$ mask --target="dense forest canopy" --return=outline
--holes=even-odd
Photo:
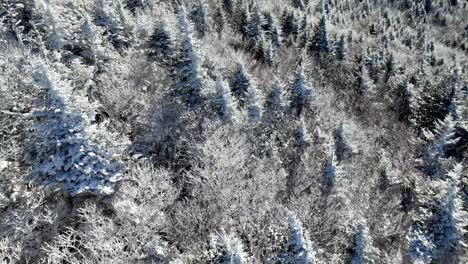
[[[225,264],[260,263],[282,264],[343,263],[468,263],[468,52],[468,1],[457,0],[21,0],[1,0],[0,5],[0,263],[202,263]]]

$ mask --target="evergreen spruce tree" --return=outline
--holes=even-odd
[[[193,7],[190,13],[190,18],[194,25],[195,30],[197,38],[202,38],[206,35],[209,30],[209,28],[207,18],[206,4],[205,4],[204,0],[198,0]]]
[[[422,131],[425,139],[426,139],[427,143],[423,148],[422,153],[422,170],[425,174],[433,179],[437,179],[442,177],[446,172],[444,164],[446,159],[446,152],[449,145],[455,144],[457,140],[454,133],[454,123],[449,115],[443,120],[438,120],[436,126],[433,131],[427,130]]]
[[[334,155],[332,154],[325,160],[325,164],[324,169],[322,176],[322,182],[326,190],[329,190],[335,186],[336,182],[336,178],[337,174],[336,169],[337,171]]]
[[[191,109],[198,108],[202,103],[202,97],[201,92],[202,86],[199,77],[199,71],[198,58],[194,50],[192,42],[192,36],[188,20],[187,22],[185,7],[181,7],[179,11],[178,25],[179,31],[179,47],[176,56],[174,65],[175,89],[175,94],[181,97]]]
[[[467,86],[461,88],[461,84],[460,69],[457,67],[455,67],[452,73],[452,76],[450,81],[451,85],[451,89],[450,100],[448,110],[455,123],[455,127],[468,131],[468,91]]]
[[[461,202],[458,195],[460,187],[460,179],[462,174],[463,168],[462,164],[457,164],[452,171],[448,173],[446,182],[442,183],[442,196],[434,201],[434,209],[435,209],[430,222],[429,230],[432,234],[434,239],[434,249],[432,255],[432,259],[440,261],[447,261],[451,263],[457,263],[460,252],[460,248],[464,246],[463,238],[464,230],[462,217],[466,216],[461,207]]]
[[[96,27],[92,22],[88,14],[85,14],[84,21],[80,29],[80,33],[76,43],[73,44],[82,49],[81,55],[85,61],[91,64],[98,64],[98,56],[100,55],[98,51],[99,50],[98,45],[98,36],[99,34]]]
[[[303,118],[302,117],[297,121],[296,134],[296,146],[295,146],[298,152],[302,155],[310,144],[311,139],[307,129],[306,124]]]
[[[230,82],[231,92],[235,97],[238,101],[241,108],[242,107],[246,104],[247,98],[247,94],[249,90],[251,85],[251,81],[250,78],[246,72],[243,64],[239,63],[235,72]]]
[[[279,253],[268,260],[267,263],[277,264],[282,263],[307,264],[312,264],[316,263],[315,256],[311,243],[308,239],[305,233],[301,224],[294,213],[290,212],[288,217],[289,231],[289,238],[286,247]]]
[[[227,234],[223,231],[222,233],[212,236],[210,246],[212,247],[211,251],[212,251],[214,255],[210,261],[210,263],[215,264],[245,264],[249,263],[249,259],[248,255],[244,251],[242,243],[240,239],[233,235]]]
[[[248,114],[249,120],[252,124],[256,124],[260,121],[261,117],[262,111],[260,104],[258,103],[257,92],[254,86],[250,85],[246,95],[247,110]]]
[[[171,39],[170,33],[168,31],[164,22],[159,22],[156,26],[148,42],[149,53],[148,57],[153,60],[155,59],[159,60],[168,61],[174,54],[174,45]]]
[[[359,82],[359,87],[358,94],[364,96],[368,97],[372,97],[375,96],[376,91],[375,90],[375,85],[374,85],[372,80],[369,75],[369,72],[365,63],[362,63],[361,68],[361,72],[358,80]]]
[[[349,140],[345,132],[344,128],[344,124],[342,121],[335,131],[334,140],[335,138],[335,153],[337,160],[337,162],[341,162],[347,159],[351,156],[352,152],[352,149],[349,143]]]
[[[426,13],[430,13],[432,11],[433,7],[432,0],[425,0],[424,4],[424,8],[426,12]]]
[[[396,64],[395,59],[392,53],[390,53],[386,61],[385,62],[385,82],[386,82],[393,76],[395,76],[396,72]]]
[[[302,0],[292,0],[292,3],[293,7],[294,7],[301,10],[302,12],[305,8],[305,6]]]
[[[216,81],[215,88],[216,92],[213,104],[213,107],[215,111],[216,112],[223,122],[228,123],[232,121],[234,110],[231,94],[225,83],[219,77]]]
[[[272,91],[267,95],[265,102],[265,108],[264,119],[267,126],[274,126],[283,118],[284,112],[284,101],[283,103],[284,98],[283,89],[281,84],[279,80],[275,80]]]
[[[347,47],[345,35],[341,35],[336,52],[337,58],[339,61],[343,62],[347,60]]]
[[[221,7],[217,7],[214,12],[213,17],[214,24],[214,28],[219,37],[221,37],[224,29],[225,23],[225,17]]]
[[[373,247],[373,241],[371,236],[370,236],[368,228],[366,224],[359,224],[355,232],[354,237],[354,246],[352,252],[351,260],[351,264],[377,263],[376,260],[379,259],[379,253],[376,248]]]
[[[279,30],[275,19],[271,14],[270,12],[266,12],[263,17],[262,22],[261,28],[264,33],[265,40],[269,40],[271,43],[273,50],[277,50],[280,46],[281,41],[280,36]]]
[[[282,38],[286,45],[291,45],[299,33],[299,26],[296,18],[294,12],[286,10],[285,10],[282,16],[281,21],[281,26]]]
[[[244,39],[248,39],[248,31],[247,33],[250,16],[249,10],[247,4],[243,1],[239,1],[236,3],[236,7],[233,22],[233,27],[237,32],[241,34],[241,35]]]
[[[248,21],[246,32],[249,39],[249,41],[251,45],[251,47],[254,47],[261,43],[262,36],[261,23],[261,16],[259,10],[257,6],[255,6],[252,11],[250,15],[250,19]]]
[[[128,9],[134,14],[136,13],[137,9],[141,9],[145,7],[145,0],[126,0],[126,8]]]
[[[328,33],[328,26],[327,15],[323,12],[320,21],[319,19],[319,24],[316,26],[315,33],[313,37],[311,46],[311,50],[314,51],[322,53],[327,53],[331,52],[331,48]]]
[[[410,122],[410,118],[412,114],[413,86],[408,80],[404,80],[399,86],[397,99],[396,102],[397,111],[398,115],[398,119],[403,122],[409,123]]]
[[[114,183],[120,179],[122,168],[118,161],[114,159],[100,147],[89,139],[84,126],[88,122],[78,112],[70,107],[70,102],[79,99],[75,98],[71,100],[67,98],[73,89],[69,81],[61,79],[61,76],[49,65],[34,65],[33,84],[47,92],[47,106],[44,120],[35,127],[37,138],[31,145],[31,150],[25,158],[33,165],[30,174],[31,179],[44,185],[59,185],[72,196],[84,193],[102,194],[107,195],[113,192]]]
[[[222,3],[224,11],[228,14],[232,14],[234,10],[233,4],[233,0],[223,0],[223,5]]]
[[[296,71],[296,76],[291,88],[290,108],[294,116],[298,118],[302,115],[305,110],[308,110],[311,100],[313,90],[305,85],[304,74],[302,66]]]

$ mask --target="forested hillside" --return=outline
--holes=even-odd
[[[0,0],[0,263],[128,264],[132,263],[295,264],[334,263],[366,264],[395,263],[468,263],[468,1],[462,0],[30,0]]]

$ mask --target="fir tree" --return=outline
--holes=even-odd
[[[216,264],[245,264],[249,263],[249,259],[248,255],[244,251],[243,246],[241,240],[236,237],[237,236],[227,234],[223,231],[222,233],[212,236],[210,244],[212,248],[211,250],[214,255],[209,263]]]
[[[359,87],[358,94],[365,96],[370,97],[374,96],[376,92],[375,89],[375,85],[374,85],[372,80],[369,75],[369,72],[365,63],[362,63],[361,68],[361,72],[358,80],[359,82]]]
[[[226,13],[231,14],[232,14],[234,10],[233,7],[233,0],[223,0],[223,8]]]
[[[206,3],[205,5],[204,0],[198,0],[193,7],[190,13],[190,18],[191,20],[194,24],[195,31],[198,38],[202,38],[206,35],[209,30],[207,18]]]
[[[425,174],[433,179],[439,178],[445,174],[444,162],[446,159],[446,152],[449,145],[455,144],[457,140],[454,133],[454,124],[450,116],[447,116],[444,120],[438,121],[434,130],[433,131],[427,130],[423,131],[423,134],[427,142],[422,151],[422,170]]]
[[[189,22],[187,21],[185,8],[181,7],[179,11],[178,25],[180,33],[179,34],[179,48],[177,52],[174,67],[174,75],[176,83],[175,88],[176,88],[175,95],[181,96],[187,105],[191,108],[196,108],[200,106],[202,102],[201,90],[202,86],[198,76],[199,72],[198,58],[194,50],[192,42],[192,37]]]
[[[213,104],[213,107],[215,111],[219,116],[223,122],[229,123],[232,120],[234,112],[233,103],[232,101],[230,92],[225,83],[219,77],[216,81],[215,87],[216,93]]]
[[[462,164],[457,164],[452,171],[448,173],[447,181],[442,186],[443,196],[434,202],[435,211],[430,222],[429,230],[433,234],[435,247],[432,255],[435,260],[444,260],[452,259],[453,263],[456,263],[458,251],[464,245],[463,240],[463,234],[464,234],[462,218],[463,214],[461,207],[461,202],[458,195],[459,192],[460,180],[463,169]]]
[[[246,72],[243,64],[239,63],[230,83],[231,91],[232,93],[239,102],[239,104],[242,108],[245,104],[247,99],[247,94],[249,90],[251,85],[251,81],[249,76],[248,76]]]
[[[392,53],[390,53],[390,54],[385,62],[385,82],[386,82],[391,78],[389,77],[395,76],[396,72],[396,63],[394,57]]]
[[[325,160],[325,164],[324,169],[322,176],[322,182],[326,189],[328,190],[334,187],[336,182],[336,178],[337,174],[336,169],[335,159],[333,155],[331,155]]]
[[[430,13],[432,11],[433,7],[432,0],[425,0],[424,4],[424,8],[426,12],[426,13]]]
[[[248,21],[246,32],[252,46],[258,45],[258,43],[261,43],[262,32],[261,29],[261,18],[259,10],[257,6],[255,6],[252,12]]]
[[[173,56],[174,52],[174,46],[170,34],[167,30],[164,22],[159,22],[156,26],[148,42],[149,53],[148,56],[151,59],[161,59],[167,61]]]
[[[396,108],[397,106],[398,117],[400,121],[409,123],[410,122],[410,118],[412,114],[413,86],[408,80],[405,80],[399,85],[397,101]]]
[[[264,116],[265,118],[265,122],[268,126],[272,125],[273,126],[282,119],[284,111],[283,92],[282,86],[279,80],[275,80],[272,91],[267,95],[265,102],[265,112]]]
[[[342,62],[347,60],[347,47],[345,35],[341,35],[336,52],[337,54],[337,59]]]
[[[301,10],[302,11],[303,11],[305,7],[304,4],[302,0],[292,0],[292,3],[293,7],[294,7]]]
[[[214,12],[213,17],[214,24],[214,28],[219,37],[221,37],[224,29],[225,23],[225,18],[221,8],[219,7],[217,7]]]
[[[310,138],[305,122],[303,118],[302,118],[297,122],[296,133],[296,148],[300,154],[304,153],[306,149],[310,144],[311,139]]]
[[[145,4],[145,0],[126,0],[126,8],[130,10],[134,15],[138,9],[144,8]]]
[[[248,38],[248,31],[247,33],[249,21],[250,20],[248,7],[246,6],[248,5],[243,2],[245,1],[239,1],[235,10],[235,18],[232,20],[234,24],[233,28],[239,33],[240,33],[243,38],[246,39]]]
[[[91,20],[87,13],[84,18],[84,22],[80,28],[80,34],[77,43],[74,44],[78,46],[83,50],[80,55],[87,61],[91,64],[97,64],[99,55],[98,52],[98,33],[97,29]]]
[[[73,89],[68,81],[62,80],[60,75],[54,70],[45,65],[38,65],[34,70],[34,84],[48,93],[46,116],[42,123],[36,125],[37,139],[32,145],[32,149],[26,158],[32,163],[31,179],[46,185],[60,185],[73,196],[87,192],[106,195],[113,192],[113,186],[121,175],[121,165],[95,143],[89,140],[84,127],[85,120],[78,112],[70,107],[70,99],[65,98]]]
[[[378,259],[378,251],[373,247],[373,243],[372,238],[369,233],[367,225],[363,224],[359,224],[355,232],[354,237],[354,246],[352,252],[351,260],[351,264],[378,263],[374,260]]]
[[[294,12],[286,10],[285,10],[282,16],[281,22],[281,26],[282,38],[285,42],[287,45],[291,45],[292,43],[299,33],[299,27],[298,23],[294,14]]]
[[[255,87],[252,85],[250,85],[246,95],[247,96],[246,101],[249,120],[252,124],[257,124],[260,120],[262,112],[261,106],[258,102],[257,93]]]
[[[297,72],[296,71],[296,76],[291,88],[290,108],[292,112],[295,117],[299,118],[304,111],[308,109],[311,101],[311,97],[313,92],[313,90],[305,85],[304,74],[303,69],[301,66]]]
[[[290,212],[288,217],[289,231],[289,238],[286,246],[284,250],[275,256],[269,259],[266,263],[286,263],[309,264],[315,264],[315,253],[313,252],[311,242],[307,238],[302,226],[295,214]]]
[[[327,17],[325,13],[322,13],[321,19],[319,20],[319,24],[316,26],[315,35],[313,36],[311,48],[314,51],[322,53],[327,53],[331,52],[331,49],[329,41],[328,30],[328,24]]]
[[[335,142],[335,154],[338,162],[341,162],[347,159],[351,156],[352,151],[351,147],[349,143],[349,140],[345,132],[344,128],[344,124],[342,121],[335,131],[335,136],[334,134]]]

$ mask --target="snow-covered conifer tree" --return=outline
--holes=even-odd
[[[291,45],[293,41],[293,40],[299,33],[299,27],[298,22],[293,11],[285,10],[281,18],[281,28],[282,38],[287,45]]]
[[[221,7],[218,6],[214,11],[213,15],[214,27],[215,31],[218,35],[220,38],[224,29],[225,23],[225,16],[221,8]]]
[[[443,165],[446,158],[446,151],[448,146],[452,144],[456,143],[457,139],[455,138],[454,129],[454,123],[452,120],[451,116],[448,115],[444,120],[438,120],[435,127],[433,131],[427,130],[423,131],[424,136],[427,142],[427,144],[423,147],[421,160],[422,162],[422,170],[425,174],[433,179],[436,179],[441,177],[446,173],[444,165]]]
[[[171,39],[170,33],[167,29],[164,21],[161,21],[156,25],[152,34],[148,42],[149,53],[148,56],[151,59],[161,59],[167,61],[173,56],[174,52],[174,45]]]
[[[279,80],[275,80],[272,91],[266,96],[265,104],[264,119],[267,126],[274,125],[283,117],[284,111],[284,98],[283,89],[281,84]]]
[[[335,157],[331,154],[325,161],[324,172],[323,170],[322,178],[322,182],[327,190],[334,187],[336,182],[337,172]]]
[[[447,180],[443,183],[440,198],[436,198],[434,205],[435,210],[432,216],[428,230],[433,234],[434,242],[433,259],[442,261],[457,262],[457,256],[460,252],[460,248],[466,246],[463,241],[464,228],[463,223],[466,218],[466,213],[462,211],[460,197],[459,199],[460,179],[462,175],[463,167],[461,164],[456,164],[453,170],[448,173]]]
[[[193,7],[190,13],[190,19],[193,21],[196,34],[197,38],[202,38],[208,33],[209,29],[207,18],[207,14],[206,5],[204,1],[205,0],[198,0]]]
[[[223,8],[227,14],[232,14],[234,10],[233,5],[233,0],[223,0]]]
[[[354,235],[354,246],[352,252],[351,260],[351,264],[377,263],[376,260],[379,259],[379,253],[377,249],[373,245],[373,240],[369,233],[368,225],[360,223],[362,224],[358,224],[357,228]]]
[[[232,120],[233,116],[234,109],[233,104],[231,97],[231,94],[224,81],[222,81],[219,76],[216,82],[215,87],[216,93],[213,104],[215,104],[213,106],[216,112],[219,116],[223,122],[229,122]]]
[[[185,8],[182,6],[179,11],[178,23],[179,33],[179,47],[175,58],[174,71],[174,75],[176,82],[175,86],[177,95],[182,97],[186,104],[191,108],[198,108],[202,103],[202,97],[201,93],[202,85],[198,75],[199,75],[199,71],[198,58],[195,52],[192,41],[192,35],[189,22],[187,21]]]
[[[397,68],[395,59],[393,53],[390,53],[388,57],[385,62],[385,82],[387,82],[390,78],[396,74],[396,68]]]
[[[249,256],[245,252],[241,240],[234,235],[230,234],[226,234],[223,230],[223,232],[212,236],[210,245],[212,248],[211,250],[213,255],[209,263],[216,264],[245,264],[249,263]]]
[[[365,63],[362,63],[361,68],[361,72],[358,80],[359,82],[359,94],[367,97],[371,97],[375,95],[376,91],[375,90],[375,86],[372,80],[369,75],[369,72]]]
[[[247,34],[251,43],[252,46],[255,46],[261,43],[262,34],[261,25],[261,17],[260,12],[258,6],[255,6],[252,11],[250,15],[250,19],[248,20],[247,29]]]
[[[302,66],[300,66],[296,73],[295,79],[292,85],[291,90],[290,107],[293,114],[295,116],[298,118],[302,115],[305,110],[307,110],[310,104],[312,95],[313,94],[313,90],[305,85],[305,81],[304,72]]]
[[[268,260],[267,263],[283,263],[306,264],[312,264],[316,263],[315,254],[312,248],[312,243],[308,240],[307,236],[304,231],[302,225],[299,221],[294,213],[289,212],[288,218],[289,232],[289,238],[283,250]]]
[[[336,52],[337,58],[340,61],[346,61],[347,59],[347,47],[345,35],[341,35],[340,38]]]
[[[45,121],[36,126],[38,138],[27,157],[33,165],[31,173],[31,178],[46,185],[59,184],[73,196],[85,192],[89,192],[101,194],[108,194],[113,192],[113,185],[119,178],[121,174],[121,165],[87,137],[84,125],[84,119],[77,110],[70,107],[65,101],[71,101],[63,96],[70,96],[72,89],[69,82],[61,79],[59,74],[52,68],[44,63],[33,68],[34,84],[43,89],[49,94]],[[74,101],[79,101],[75,97]]]
[[[344,128],[344,124],[342,121],[335,131],[334,140],[335,138],[335,154],[338,162],[344,161],[345,160],[350,157],[352,151],[351,147],[349,143],[349,140]]]
[[[247,112],[248,112],[249,119],[251,123],[255,124],[260,121],[262,110],[260,105],[258,101],[258,98],[256,89],[254,85],[250,85],[246,95]]]
[[[322,13],[321,17],[317,26],[316,25],[315,35],[313,36],[311,49],[314,51],[323,53],[327,53],[331,52],[330,39],[329,41],[328,30],[328,21],[326,13]]]
[[[230,85],[232,94],[233,94],[238,101],[240,106],[243,107],[246,103],[247,98],[247,94],[250,88],[251,84],[250,76],[247,73],[243,64],[239,63],[235,72],[231,79]]]

